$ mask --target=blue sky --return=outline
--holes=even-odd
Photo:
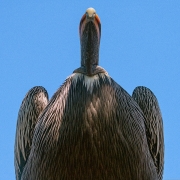
[[[126,90],[131,94],[133,90],[136,86],[143,85],[148,87],[154,92],[158,99],[163,117],[165,140],[165,159],[164,180],[180,179],[180,118],[179,114],[180,102],[180,1],[178,0],[130,1],[84,1],[80,0],[76,2],[68,1],[55,1],[51,2],[35,1],[6,1],[2,0],[0,7],[0,85],[1,88],[0,93],[0,125],[0,179],[5,180],[14,180],[14,142],[17,116],[22,100],[29,89],[34,86],[38,85],[45,86],[51,98],[53,94],[64,81],[80,64],[80,47],[78,30],[79,22],[83,14],[88,7],[94,7],[101,20],[102,32],[100,50],[100,65],[107,70],[110,76]]]

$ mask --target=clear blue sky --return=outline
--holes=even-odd
[[[180,0],[148,1],[141,0],[117,1],[85,1],[81,0],[77,1],[56,1],[50,2],[38,1],[7,1],[1,0],[0,5],[0,112],[0,180],[14,180],[14,142],[17,116],[20,105],[27,91],[32,87],[38,85],[44,86],[51,96],[71,73],[80,65],[80,47],[78,29],[80,19],[85,11],[89,7],[94,7],[101,20],[102,27],[102,31],[100,51],[100,65],[106,69],[112,78],[131,94],[134,88],[139,85],[143,85],[149,87],[155,94],[158,98],[164,121],[165,143],[165,159],[164,180],[180,179],[180,75]]]

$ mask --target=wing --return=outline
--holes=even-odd
[[[157,99],[151,90],[145,87],[141,86],[138,87],[137,86],[133,92],[132,96],[134,99],[138,104],[142,110],[144,114],[145,118],[145,123],[147,139],[150,151],[151,154],[158,173],[159,180],[161,180],[163,176],[164,160],[164,145],[163,126],[162,118],[161,114]]]
[[[29,90],[22,102],[21,106],[19,110],[17,122],[16,131],[15,143],[14,152],[14,159],[16,178],[17,180],[21,179],[21,175],[24,167],[27,161],[31,148],[33,134],[35,126],[37,122],[39,116],[48,103],[48,96],[47,92],[44,88],[40,86],[36,86]]]

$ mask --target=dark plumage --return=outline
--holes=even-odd
[[[43,104],[42,108],[43,110],[37,122],[35,119],[35,126],[32,141],[32,145],[28,145],[28,152],[24,159],[20,158],[19,162],[18,154],[24,151],[24,147],[19,148],[18,143],[27,146],[25,142],[27,138],[32,137],[26,134],[19,136],[20,127],[27,129],[30,116],[24,116],[25,112],[32,112],[27,108],[21,106],[19,114],[16,134],[15,153],[15,163],[17,179],[42,180],[48,179],[49,180],[73,180],[98,179],[115,180],[119,179],[124,180],[154,180],[162,178],[163,162],[163,150],[164,146],[163,141],[163,134],[162,119],[157,100],[151,91],[144,87],[136,88],[132,97],[120,86],[114,81],[102,67],[98,66],[99,56],[99,49],[101,29],[100,21],[98,16],[93,8],[89,8],[81,19],[80,26],[81,56],[81,67],[75,70],[74,72],[57,91],[50,100],[45,109]],[[34,105],[31,104],[29,99],[34,94],[28,93],[29,98],[25,97],[23,102],[29,104],[29,108]],[[43,96],[48,99],[45,91]],[[20,121],[24,118],[24,124]]]
[[[132,96],[134,99],[138,104],[142,110],[144,114],[145,118],[146,135],[150,151],[152,157],[158,173],[158,178],[162,180],[163,175],[164,161],[164,144],[163,125],[162,118],[160,110],[157,99],[151,90],[145,87],[136,87],[134,91],[133,92]]]
[[[29,90],[29,91],[22,102],[18,115],[15,144],[15,159],[14,157],[16,175],[16,179],[20,179],[24,167],[27,161],[28,157],[30,153],[33,135],[34,133],[34,129],[37,122],[39,116],[48,103],[48,96],[47,92],[44,88],[40,86],[37,86],[33,88]]]

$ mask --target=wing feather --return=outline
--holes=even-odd
[[[163,176],[164,160],[164,144],[163,125],[162,117],[161,113],[157,98],[156,97],[151,90],[145,87],[141,86],[138,87],[137,86],[133,92],[132,96],[134,99],[138,104],[142,110],[144,114],[145,118],[145,123],[147,139],[151,155],[154,161],[158,174],[159,180],[161,180]]]
[[[46,106],[48,102],[48,94],[44,87],[38,86],[36,86],[29,90],[22,102],[21,106],[19,110],[17,122],[16,131],[15,141],[14,154],[15,160],[14,158],[15,168],[16,178],[17,180],[21,179],[21,175],[24,167],[26,163],[31,149],[32,139],[34,131],[35,126],[38,120],[39,116]]]

